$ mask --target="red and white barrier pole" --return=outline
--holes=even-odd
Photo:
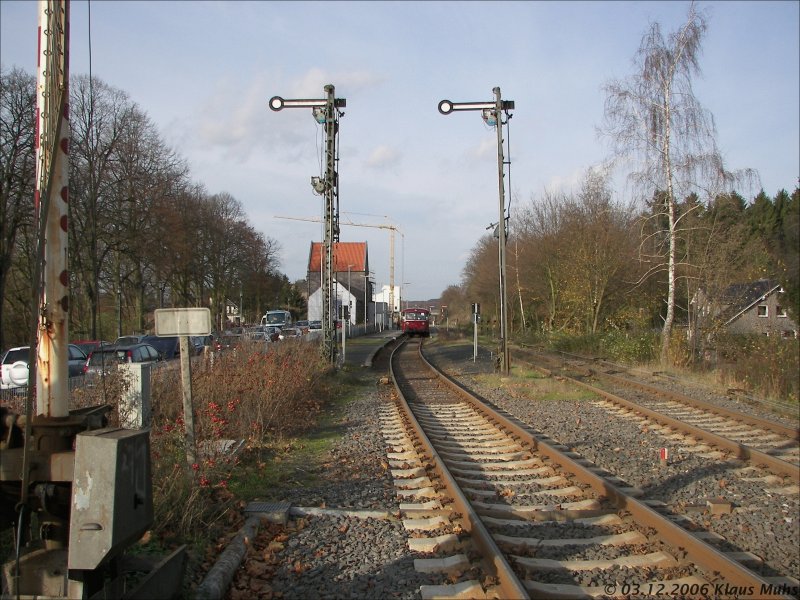
[[[69,160],[68,56],[69,40],[69,0],[39,0],[39,51],[37,67],[37,103],[35,212],[37,224],[45,220],[43,232],[45,236],[43,260],[43,285],[39,306],[39,315],[36,390],[37,394],[36,414],[48,417],[63,417],[68,415],[68,335],[69,279],[67,258],[68,244]]]

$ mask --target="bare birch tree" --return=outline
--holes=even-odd
[[[748,171],[735,174],[725,170],[716,143],[716,133],[713,116],[701,106],[693,91],[692,78],[700,73],[699,60],[702,40],[707,28],[706,18],[691,4],[685,24],[665,38],[658,23],[653,23],[643,38],[634,61],[635,73],[626,81],[612,81],[606,85],[605,123],[601,133],[610,138],[615,159],[633,159],[635,167],[630,177],[646,199],[657,194],[662,201],[653,214],[653,218],[664,223],[653,235],[659,244],[642,244],[657,248],[657,255],[645,257],[651,264],[642,280],[658,273],[667,273],[666,315],[663,322],[661,345],[661,362],[667,363],[675,312],[677,250],[681,216],[676,210],[677,201],[695,191],[708,198],[752,173]]]

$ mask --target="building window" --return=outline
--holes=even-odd
[[[768,306],[764,304],[757,306],[757,316],[760,317],[768,317]]]
[[[793,339],[797,337],[797,331],[791,330],[784,330],[786,331],[782,331],[782,338],[787,339]]]
[[[779,317],[787,317],[787,315],[786,308],[782,306],[778,305],[776,307],[776,316]]]

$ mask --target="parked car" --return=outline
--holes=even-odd
[[[136,344],[143,341],[144,335],[130,335],[118,337],[115,341],[113,345],[118,346],[126,346]]]
[[[149,344],[155,347],[160,354],[163,360],[169,360],[180,357],[180,339],[176,336],[154,336],[150,335],[143,338],[140,342]]]
[[[84,373],[83,368],[88,357],[88,356],[79,346],[70,343],[68,347],[69,353],[69,377],[82,376]]]
[[[245,338],[256,341],[265,339],[265,328],[261,326],[257,326],[255,327],[249,327],[244,329],[242,334]]]
[[[305,334],[309,332],[310,328],[310,322],[306,320],[303,320],[295,322],[294,326],[299,329],[300,329],[303,334]]]
[[[191,336],[189,339],[190,346],[194,355],[202,354],[206,345],[205,340],[205,336]],[[207,345],[211,345],[210,343]]]
[[[28,382],[28,364],[29,346],[10,348],[3,357],[2,362],[1,387],[5,389],[26,386]],[[68,344],[68,377],[78,377],[84,374],[83,367],[88,357],[76,344]]]
[[[280,329],[279,340],[296,339],[302,337],[302,332],[300,329],[293,327],[288,327]]]
[[[85,362],[84,372],[87,377],[94,378],[110,372],[120,364],[129,363],[152,363],[162,360],[158,351],[152,344],[143,343],[128,345],[103,347],[93,351]]]
[[[89,354],[96,349],[103,346],[110,346],[113,344],[111,342],[98,340],[76,340],[71,343],[79,348],[86,354],[87,358]]]
[[[309,321],[309,330],[321,330],[322,328],[322,321],[320,320],[311,320],[313,321]]]
[[[180,357],[180,337],[176,336],[159,336],[149,335],[142,338],[141,343],[147,343],[155,347],[161,355],[163,360],[169,360]],[[190,356],[195,356],[201,354],[203,350],[203,346],[195,342],[190,335],[189,340],[189,350]]]
[[[1,365],[1,373],[0,386],[3,390],[27,385],[28,379],[28,362],[29,346],[11,348],[4,353]]]
[[[222,335],[215,340],[215,345],[214,347],[216,351],[221,351],[233,349],[240,345],[242,339],[242,335]]]
[[[214,350],[215,342],[217,335],[215,334],[211,334],[204,336],[199,336],[194,339],[199,340],[203,347],[209,347]]]

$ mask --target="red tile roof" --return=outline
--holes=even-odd
[[[350,264],[350,270],[354,272],[365,272],[367,269],[367,242],[338,242],[334,244],[334,261],[333,272],[347,272]],[[308,268],[308,272],[319,272],[321,269],[321,260],[323,245],[321,242],[312,242],[311,247]]]

